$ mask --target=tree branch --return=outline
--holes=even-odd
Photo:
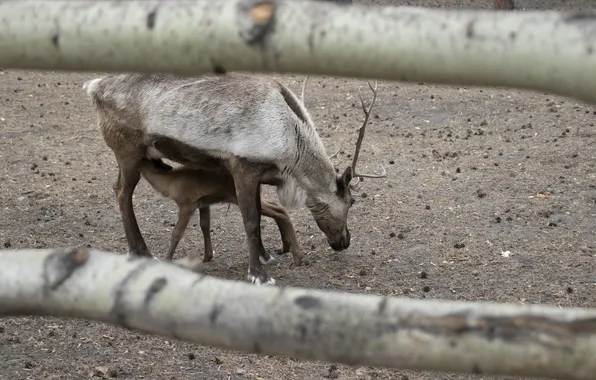
[[[450,84],[514,87],[552,92],[596,103],[596,57],[594,45],[596,18],[591,14],[551,12],[509,12],[427,9],[423,8],[355,5],[349,6],[327,2],[258,0],[196,1],[182,0],[104,1],[82,0],[74,1],[8,0],[0,3],[0,17],[3,21],[3,37],[0,41],[0,67],[24,69],[171,72],[185,75],[232,71],[250,71],[342,76]]]
[[[350,364],[451,372],[536,376],[554,379],[579,380],[592,379],[596,370],[596,310],[566,309],[539,306],[433,301],[274,287],[262,287],[204,276],[167,262],[142,258],[134,259],[106,252],[81,249],[0,251],[0,316],[33,315],[80,318],[105,322],[131,329],[201,344],[241,351]]]

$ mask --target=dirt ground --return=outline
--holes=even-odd
[[[361,157],[360,170],[371,172],[385,165],[388,178],[366,180],[348,219],[352,235],[352,246],[344,253],[334,254],[306,210],[291,211],[294,224],[311,265],[289,269],[290,258],[268,272],[284,285],[416,298],[523,303],[586,307],[596,307],[596,167],[596,107],[548,94],[511,90],[382,82]],[[8,249],[83,246],[126,253],[126,242],[112,186],[117,174],[116,162],[95,126],[91,106],[80,85],[95,74],[42,73],[7,70],[0,72],[0,205],[0,242]],[[91,322],[45,318],[13,318],[0,320],[0,379],[78,379],[90,377],[132,379],[411,379],[481,379],[489,377],[439,374],[303,362],[282,358],[240,354],[163,339]],[[343,149],[334,161],[342,170],[348,163],[362,118],[356,94],[365,81],[319,77],[311,79],[306,101],[329,152]],[[205,267],[209,275],[244,281],[248,259],[240,215],[236,207],[218,206],[212,210],[215,259]],[[135,195],[136,215],[151,251],[163,257],[177,213],[174,203],[160,198],[143,180]],[[518,0],[518,5],[525,8],[588,9],[591,0]],[[197,219],[176,251],[178,257],[203,248]],[[430,1],[401,1],[405,4],[488,7],[489,1]],[[281,247],[275,224],[265,218],[263,223],[265,246],[271,250]],[[303,77],[284,76],[282,80],[297,92]]]

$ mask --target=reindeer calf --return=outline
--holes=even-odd
[[[159,160],[142,159],[140,170],[142,175],[154,189],[163,196],[176,202],[179,209],[178,219],[172,232],[170,244],[167,253],[167,260],[172,260],[175,251],[196,209],[199,209],[200,226],[204,240],[204,251],[203,262],[210,262],[213,257],[213,251],[210,230],[210,205],[218,203],[229,203],[238,205],[233,176],[225,170],[216,171],[196,169],[183,166],[173,168]],[[261,198],[261,208],[262,214],[275,220],[280,232],[283,246],[282,253],[292,252],[295,265],[300,265],[303,257],[292,223],[285,209],[276,202],[268,202]],[[267,262],[266,258],[261,256],[261,262]]]

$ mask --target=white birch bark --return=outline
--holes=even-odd
[[[554,379],[579,380],[593,379],[596,372],[596,310],[572,309],[538,306],[420,300],[275,287],[266,287],[208,277],[166,262],[142,258],[132,259],[112,253],[82,249],[0,251],[0,316],[47,315],[101,321],[166,337],[234,350],[350,364],[449,372],[536,376]]]
[[[596,16],[586,13],[473,11],[361,5],[348,6],[326,2],[258,0],[208,0],[78,1],[7,0],[0,2],[0,67],[8,68],[64,70],[170,72],[187,75],[196,75],[216,71],[250,71],[347,76],[447,84],[504,86],[547,91],[591,102],[596,102]]]

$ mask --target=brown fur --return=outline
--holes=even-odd
[[[513,10],[515,9],[514,0],[494,0],[494,8],[497,9],[509,10]]]
[[[200,214],[200,225],[204,239],[204,251],[203,262],[211,261],[213,257],[213,251],[210,230],[210,205],[218,203],[229,203],[238,205],[234,180],[231,174],[225,169],[218,171],[195,169],[182,166],[166,171],[154,162],[144,158],[140,168],[142,175],[156,191],[165,197],[173,200],[177,203],[179,210],[178,220],[172,232],[170,245],[167,252],[167,259],[172,260],[176,248],[197,208]],[[302,255],[292,223],[285,209],[276,202],[261,201],[262,214],[275,220],[280,232],[283,246],[281,253],[292,252],[295,265],[301,265]]]

